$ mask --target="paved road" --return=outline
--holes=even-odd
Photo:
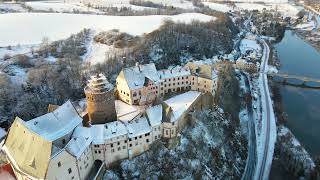
[[[273,153],[270,154],[270,152],[273,152],[273,148],[272,151],[269,150],[271,146],[270,145],[270,139],[271,135],[270,128],[271,121],[270,117],[274,115],[272,114],[271,110],[272,108],[272,104],[270,101],[268,84],[267,77],[267,71],[266,67],[268,64],[269,55],[270,51],[269,47],[266,42],[262,39],[263,49],[263,61],[262,66],[260,70],[260,76],[261,74],[263,80],[262,83],[264,94],[262,94],[262,98],[264,98],[266,115],[262,120],[265,121],[266,126],[265,131],[265,143],[263,146],[263,152],[261,162],[261,166],[256,170],[258,170],[257,179],[260,180],[268,179],[269,175],[269,169],[272,162],[272,157],[268,158],[269,155],[273,156]],[[271,158],[271,163],[266,161],[270,161]]]
[[[245,171],[242,177],[242,180],[250,180],[254,178],[256,163],[257,163],[256,144],[256,136],[254,120],[253,115],[252,102],[250,99],[250,101],[246,103],[246,106],[248,114],[248,126],[249,134],[248,153],[247,162],[246,166]],[[246,93],[251,94],[251,89],[249,81],[247,76],[243,73],[242,74],[242,75],[245,79],[246,89]]]

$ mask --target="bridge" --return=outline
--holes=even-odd
[[[269,73],[268,75],[277,82],[279,82],[283,84],[288,85],[300,87],[311,88],[320,89],[320,78],[313,78],[304,76],[288,74],[286,73]],[[296,80],[296,82],[293,82],[289,80]],[[315,85],[310,85],[313,84]]]

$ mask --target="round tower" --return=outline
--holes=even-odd
[[[94,76],[91,76],[91,78],[88,82],[87,86],[84,89],[86,97],[87,105],[88,118],[92,125],[93,124],[102,124],[116,120],[115,100],[114,95],[114,86],[107,81],[106,77],[102,74],[98,74]]]

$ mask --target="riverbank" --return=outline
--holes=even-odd
[[[319,51],[320,53],[320,30],[316,31],[308,31],[298,30],[294,30],[300,38],[304,40],[309,44]]]
[[[289,121],[285,106],[284,101],[282,97],[282,85],[273,81],[274,80],[269,80],[269,85],[271,92],[274,106],[273,106],[277,121],[277,138],[277,142],[275,148],[274,157],[270,175],[270,179],[299,179],[299,177],[307,177],[309,178],[313,171],[314,163],[311,156],[290,130],[286,126],[287,122]],[[276,46],[278,44],[272,44],[272,52],[270,61],[270,64],[276,66],[278,70],[281,70],[281,57],[277,56],[279,55]],[[302,158],[294,158],[290,156],[296,156]],[[297,104],[294,105],[297,106]],[[308,161],[305,160],[308,159]]]

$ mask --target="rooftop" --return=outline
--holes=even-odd
[[[188,92],[175,96],[165,101],[164,101],[172,110],[172,112],[169,120],[170,122],[174,122],[180,118],[180,117],[192,104],[201,94],[200,92],[194,91],[188,91]]]
[[[160,125],[162,121],[162,109],[163,111],[162,105],[157,105],[155,106],[149,107],[146,111],[147,116],[150,124],[152,127]]]
[[[77,127],[75,129],[71,139],[65,147],[67,151],[78,159],[83,153],[88,146],[89,146],[92,141],[93,138],[91,133],[92,129],[90,128],[84,127],[81,125]]]
[[[54,141],[73,131],[74,128],[79,125],[82,121],[82,120],[70,101],[68,101],[54,111],[26,122],[25,123],[25,124],[29,129],[38,134],[49,141]]]
[[[135,120],[130,122],[131,123],[126,123],[127,128],[129,133],[128,132],[128,137],[130,138],[146,134],[151,132],[151,127],[150,127],[146,118],[147,117],[142,117],[140,118]]]
[[[124,77],[126,80],[130,89],[138,89],[142,87],[145,83],[145,79],[147,78],[153,81],[154,82],[158,82],[159,80],[159,76],[156,69],[155,64],[151,63],[150,64],[138,65],[131,67],[123,69]]]
[[[190,68],[187,68],[179,66],[175,66],[165,70],[159,70],[158,73],[160,77],[160,79],[164,79],[176,77],[186,76],[191,75],[191,73],[189,69]]]
[[[95,144],[102,144],[106,141],[104,140],[112,139],[112,138],[124,135],[127,135],[128,133],[126,126],[121,122],[117,121],[116,121],[105,124],[102,124],[94,125],[91,127],[92,131],[93,139],[92,143]]]

